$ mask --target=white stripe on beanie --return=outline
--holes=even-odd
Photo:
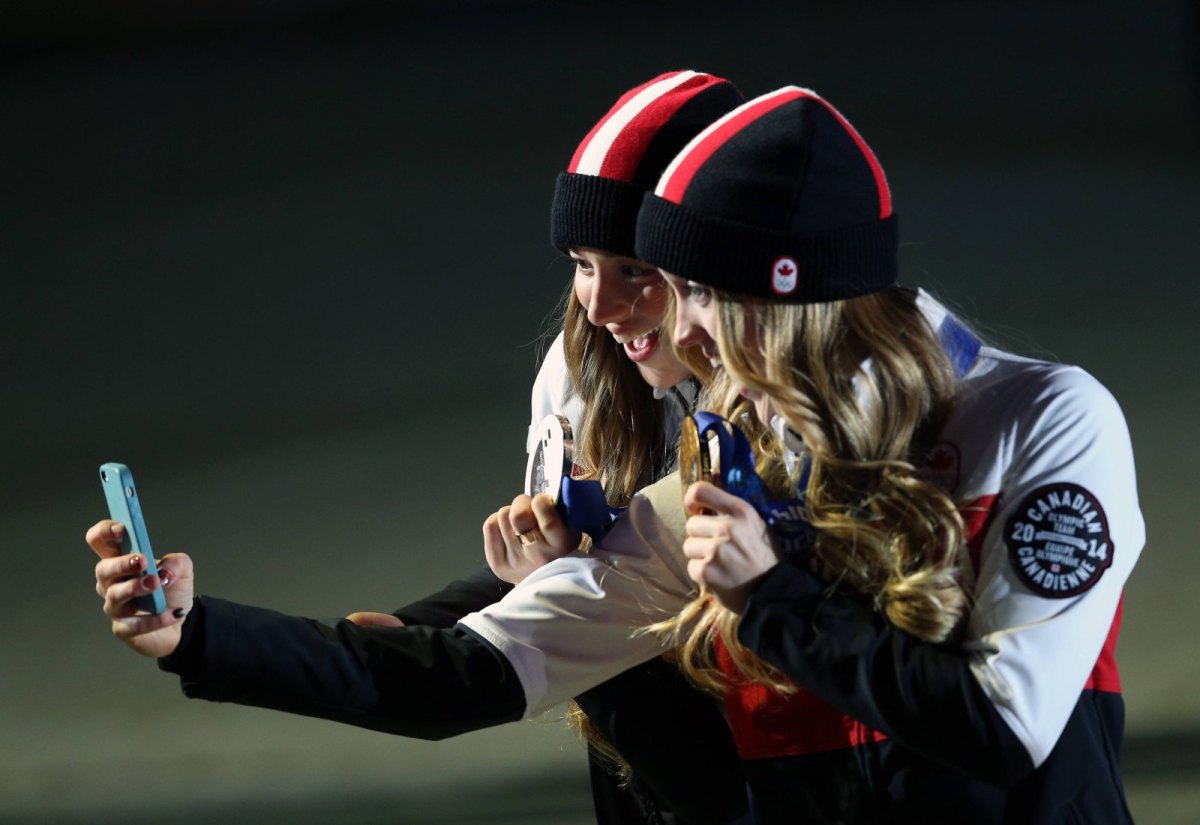
[[[590,140],[585,150],[581,153],[579,161],[574,170],[578,174],[599,175],[610,150],[623,131],[635,117],[661,97],[677,88],[692,78],[698,76],[698,72],[686,70],[649,86],[634,96],[617,111],[613,113]]]

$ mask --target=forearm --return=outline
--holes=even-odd
[[[449,628],[464,616],[496,602],[512,589],[513,585],[499,578],[486,566],[471,575],[448,584],[442,590],[395,610],[392,614],[403,621],[408,626],[420,625],[438,628]]]
[[[180,674],[183,691],[190,697],[269,708],[417,738],[439,739],[521,718],[525,696],[510,665],[496,650],[464,629],[359,627],[345,620],[331,627],[316,621],[210,598],[197,601],[183,647],[159,664],[165,670]]]
[[[805,568],[784,562],[772,570],[751,595],[738,630],[738,640],[814,694],[858,720],[882,732],[901,745],[942,764],[993,784],[1009,785],[1030,772],[1034,764],[1026,750],[999,715],[971,672],[969,654],[957,645],[924,642],[893,627],[865,601],[838,594],[826,595],[827,585]]]
[[[683,516],[676,474],[638,493],[604,539],[588,553],[575,552],[539,567],[499,602],[466,617],[461,622],[504,654],[526,689],[526,715],[535,715],[582,693],[636,665],[659,656],[670,644],[660,636],[642,632],[646,626],[676,614],[694,595],[681,552]]]

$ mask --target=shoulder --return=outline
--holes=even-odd
[[[993,521],[981,548],[1015,593],[1056,600],[1085,593],[1103,577],[1119,588],[1139,557],[1146,533],[1138,502],[1134,453],[1125,417],[1113,394],[1083,368],[1000,355],[954,415],[968,479],[961,499],[991,502]],[[1020,598],[998,609],[1002,613],[1020,607]],[[988,578],[988,558],[981,559],[984,580]],[[1033,612],[1051,609],[1036,605]]]
[[[531,396],[531,417],[527,438],[527,452],[536,440],[535,432],[541,421],[548,415],[559,415],[567,418],[576,433],[582,421],[583,404],[572,383],[563,345],[563,336],[561,330],[546,353],[533,386]]]
[[[1075,427],[1089,430],[1125,433],[1127,429],[1123,412],[1113,394],[1091,374],[1077,366],[1024,358],[989,348],[983,348],[978,365],[964,381],[958,395],[957,406],[980,423],[991,422],[1016,426],[1028,437],[1050,434],[1061,436],[1063,427]]]
[[[540,394],[549,397],[562,397],[565,388],[570,385],[569,371],[567,367],[563,339],[563,333],[560,331],[551,344],[542,361],[534,385],[534,391],[535,397]]]

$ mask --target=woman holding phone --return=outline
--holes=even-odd
[[[742,102],[741,94],[726,80],[696,71],[666,72],[624,94],[583,140],[557,183],[552,210],[552,241],[575,262],[575,276],[564,301],[563,330],[550,347],[534,386],[529,448],[535,446],[537,424],[549,413],[567,418],[575,435],[575,462],[603,484],[610,505],[625,506],[633,493],[666,473],[673,464],[680,419],[691,409],[698,388],[689,368],[678,360],[667,335],[659,336],[670,294],[657,271],[633,258],[634,230],[639,203],[675,152],[710,122]],[[746,801],[729,732],[716,705],[682,681],[676,667],[649,660],[576,697],[586,714],[575,714],[588,735],[594,800],[600,822],[736,822],[745,814]],[[491,517],[484,525],[485,550],[491,569],[453,583],[440,592],[388,614],[355,612],[341,632],[346,640],[358,635],[434,639],[464,616],[496,602],[542,560],[562,550],[549,551],[536,527],[539,519],[559,542],[578,542],[541,500],[536,514],[526,500]],[[164,561],[162,579],[177,614],[160,618],[137,615],[128,597],[157,587],[157,578],[145,575],[145,560],[111,557],[115,526],[103,521],[89,532],[88,541],[102,557],[95,574],[116,634],[140,652],[157,657],[171,652],[162,665],[201,682],[223,670],[205,657],[221,642],[196,629],[215,625],[223,603],[198,599],[199,610],[190,609],[191,564],[183,555]],[[274,691],[294,691],[292,663],[283,665]],[[371,712],[361,707],[345,717],[324,713],[359,725]],[[270,622],[256,630],[263,644],[272,642]],[[625,776],[613,775],[613,758],[626,764]],[[298,689],[320,694],[324,686],[310,683]],[[509,702],[502,690],[487,701]],[[411,735],[445,736],[429,728]],[[285,702],[286,708],[303,712],[302,703]]]

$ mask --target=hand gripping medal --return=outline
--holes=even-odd
[[[708,481],[751,504],[771,530],[781,550],[786,553],[803,551],[810,547],[815,537],[815,530],[803,519],[804,501],[803,492],[808,476],[807,467],[802,474],[799,485],[801,496],[791,499],[776,499],[771,497],[769,489],[755,470],[753,450],[744,433],[734,424],[720,416],[709,412],[698,412],[683,419],[681,427],[680,458],[680,475],[684,491],[695,481]]]
[[[537,429],[538,441],[529,456],[526,470],[525,493],[531,497],[543,492],[551,496],[566,525],[589,535],[594,541],[598,541],[608,530],[619,511],[609,507],[600,481],[572,478],[574,451],[573,433],[567,418],[551,414],[541,421]]]

